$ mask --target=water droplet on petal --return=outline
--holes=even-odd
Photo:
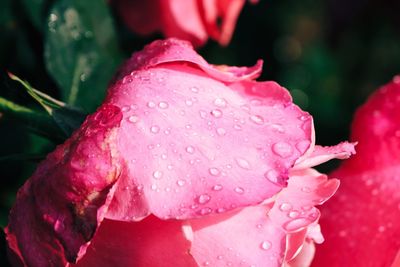
[[[303,187],[302,186],[301,191],[302,191],[306,193],[308,193],[312,191],[310,187],[305,187],[307,186]]]
[[[263,241],[260,245],[260,248],[263,250],[268,250],[270,249],[272,245],[271,242],[267,241]]]
[[[214,101],[214,105],[218,107],[226,107],[227,103],[225,99],[221,98],[216,98]]]
[[[169,106],[167,102],[161,101],[158,106],[159,106],[159,108],[163,109],[167,109]]]
[[[220,184],[216,184],[218,185],[214,185],[212,188],[213,191],[221,191],[223,188],[224,187]]]
[[[284,227],[287,231],[292,232],[296,231],[304,227],[305,227],[311,223],[311,221],[305,218],[298,218],[296,219],[295,219],[286,223],[284,226]]]
[[[285,131],[284,127],[280,124],[271,124],[270,126],[272,130],[273,130],[279,133],[284,133]]]
[[[238,166],[242,168],[242,169],[246,169],[247,170],[251,168],[250,164],[246,159],[240,158],[235,158],[235,160]]]
[[[134,123],[136,123],[139,119],[137,116],[133,115],[128,118],[129,122]]]
[[[123,106],[121,109],[122,112],[127,112],[132,108],[129,106]]]
[[[154,133],[158,133],[160,129],[159,126],[155,125],[153,125],[150,129],[151,132]]]
[[[288,211],[292,209],[292,205],[288,203],[282,203],[279,207],[280,210],[283,211]]]
[[[241,187],[236,187],[234,190],[235,192],[239,194],[243,194],[244,193],[244,189]]]
[[[298,118],[298,119],[302,121],[306,121],[309,117],[310,116],[303,115]]]
[[[203,110],[200,110],[199,113],[200,117],[204,119],[207,117],[207,112]]]
[[[152,101],[150,101],[147,103],[147,107],[152,108],[153,108],[157,105]]]
[[[296,218],[301,214],[297,211],[291,211],[288,213],[288,217],[292,218]]]
[[[243,129],[242,128],[240,125],[236,124],[234,125],[234,129],[239,130]]]
[[[193,104],[194,103],[190,100],[186,100],[185,103],[187,106],[192,106]]]
[[[210,214],[212,212],[211,208],[207,208],[209,207],[205,208],[204,208],[199,211],[198,212],[199,215],[204,215],[202,216]]]
[[[211,111],[211,115],[216,118],[220,118],[222,115],[222,111],[218,109],[215,109]]]
[[[177,183],[177,185],[181,187],[185,185],[186,181],[184,180],[178,180]]]
[[[283,158],[286,158],[292,155],[293,153],[293,149],[291,145],[285,142],[277,142],[279,143],[275,143],[272,147],[272,151],[277,155]]]
[[[153,191],[157,190],[157,185],[156,184],[152,184],[151,186],[151,190],[153,190]]]
[[[223,136],[226,134],[226,130],[223,128],[217,128],[216,130],[218,135]]]
[[[270,182],[280,185],[282,183],[279,172],[274,169],[272,169],[264,173],[264,177],[268,179]]]
[[[195,149],[194,148],[193,146],[190,146],[186,147],[186,152],[190,154],[193,154]]]
[[[308,140],[305,140],[298,142],[296,145],[297,150],[301,153],[303,153],[308,149],[310,145],[310,141]]]
[[[222,260],[223,258],[223,256],[222,255],[218,255],[217,258],[218,260]]]
[[[194,86],[190,88],[191,91],[195,93],[198,93],[199,91],[200,90],[196,87]]]
[[[251,121],[256,124],[260,125],[264,123],[264,118],[262,116],[258,115],[253,115],[249,117],[250,121]]]
[[[197,200],[198,203],[200,204],[204,204],[209,202],[211,198],[208,194],[203,194],[199,196]]]
[[[214,176],[218,176],[220,173],[219,169],[215,168],[210,168],[209,171],[210,174]]]
[[[153,177],[156,179],[158,179],[162,178],[163,174],[162,172],[157,170],[158,171],[154,171],[153,173]]]

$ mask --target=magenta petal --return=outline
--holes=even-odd
[[[33,175],[18,192],[17,201],[11,212],[9,224],[6,231],[10,246],[17,254],[21,255],[26,265],[31,266],[62,266],[68,261],[73,262],[83,254],[97,227],[101,223],[112,195],[112,187],[119,175],[121,168],[116,149],[116,138],[117,130],[123,115],[116,106],[104,105],[101,109],[87,118],[83,125],[73,136],[60,146],[43,161]]]
[[[193,258],[188,252],[190,248],[190,241],[187,240],[182,230],[182,222],[173,220],[169,221],[163,221],[153,216],[150,216],[140,222],[135,223],[131,223],[109,220],[104,220],[92,241],[91,245],[88,249],[84,257],[75,265],[70,266],[83,267],[125,267],[129,266],[142,267],[156,266],[175,267],[198,267]]]
[[[341,186],[336,195],[323,208],[323,215],[320,222],[326,238],[324,244],[318,246],[314,266],[330,266],[334,267],[349,266],[380,266],[384,267],[399,266],[400,232],[400,156],[400,78],[396,76],[392,82],[384,86],[372,95],[364,105],[360,107],[356,113],[352,126],[352,140],[358,141],[357,150],[357,155],[346,161],[331,176],[341,177]]]
[[[269,221],[267,214],[268,210],[268,206],[258,206],[256,207],[248,207],[238,212],[230,214],[226,214],[190,221],[193,232],[193,238],[192,247],[190,252],[200,266],[264,266],[277,267],[282,265],[285,251],[286,235],[284,231]]]
[[[192,45],[188,42],[177,39],[171,38],[169,39],[155,41],[145,47],[142,51],[134,53],[131,58],[124,63],[114,80],[119,80],[130,74],[136,70],[153,68],[160,64],[184,62],[193,64],[204,71],[213,78],[225,82],[232,82],[256,78],[261,74],[262,66],[262,60],[259,60],[255,66],[251,67],[241,67],[219,66],[212,65],[208,63],[198,54],[194,51]]]

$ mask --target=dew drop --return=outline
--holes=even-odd
[[[302,192],[309,193],[311,192],[311,188],[306,186],[304,187],[302,187],[301,190]]]
[[[129,106],[123,106],[121,109],[122,112],[127,112],[132,108]]]
[[[211,198],[208,194],[203,194],[199,196],[197,200],[198,203],[201,204],[205,204],[209,202]]]
[[[163,101],[159,102],[158,107],[159,105],[159,108],[163,109],[167,109],[169,106],[170,105],[166,102]]]
[[[235,192],[239,194],[243,194],[244,193],[244,189],[241,187],[236,187],[234,190]]]
[[[291,218],[296,218],[301,214],[297,211],[291,211],[288,213],[288,217]]]
[[[207,117],[207,112],[203,110],[200,110],[199,113],[200,117],[204,119]]]
[[[273,131],[275,131],[279,133],[284,133],[285,131],[284,127],[280,124],[271,124],[270,127]]]
[[[293,153],[293,149],[291,145],[285,142],[277,142],[279,143],[275,143],[272,147],[272,151],[277,155],[283,158],[285,158],[290,157]]]
[[[224,136],[226,134],[226,130],[223,128],[217,128],[216,130],[218,135],[220,136]]]
[[[153,174],[153,178],[158,179],[162,178],[163,174],[162,172],[157,170],[158,171],[154,171]]]
[[[222,115],[222,111],[218,109],[215,109],[211,111],[211,115],[216,118],[220,118]]]
[[[243,169],[249,170],[251,168],[250,164],[246,159],[240,158],[235,158],[235,160],[238,166]]]
[[[220,184],[216,184],[218,185],[214,185],[212,188],[213,191],[221,191],[223,188],[224,187]]]
[[[132,123],[136,123],[139,119],[137,116],[133,115],[129,117],[128,120],[128,121]]]
[[[295,219],[286,223],[284,226],[285,229],[290,232],[296,231],[308,225],[311,221],[305,218],[299,218]]]
[[[177,183],[177,185],[181,187],[185,185],[186,183],[186,181],[184,180],[179,180],[175,183]]]
[[[226,107],[227,103],[225,99],[221,98],[216,98],[214,101],[214,105],[218,107],[222,107],[222,108]]]
[[[282,203],[279,207],[280,210],[283,211],[288,211],[292,209],[292,205],[288,203]]]
[[[214,176],[218,176],[220,173],[219,169],[215,168],[210,168],[209,171],[210,174]]]
[[[310,116],[303,115],[297,118],[302,121],[306,121],[309,117]]]
[[[207,208],[209,207],[201,209],[198,213],[200,215],[204,215],[202,216],[210,214],[212,212],[211,208]]]
[[[264,118],[262,116],[258,115],[253,115],[249,117],[250,121],[251,121],[256,124],[259,125],[263,124],[264,122]]]
[[[236,124],[234,125],[234,129],[239,130],[243,129],[242,128],[240,125]]]
[[[191,91],[195,93],[198,93],[199,92],[199,88],[198,88],[194,86],[190,88]]]
[[[263,250],[268,250],[270,249],[272,245],[271,242],[267,241],[263,241],[260,245],[260,248]]]
[[[147,107],[152,108],[153,108],[157,105],[152,101],[150,101],[147,103]]]
[[[222,260],[223,258],[223,256],[222,255],[218,255],[217,258],[218,260]]]
[[[301,153],[303,153],[308,149],[310,145],[310,141],[308,140],[303,140],[299,142],[296,145],[297,150]]]
[[[157,190],[157,185],[156,184],[152,184],[151,186],[151,190],[153,190],[153,191]]]
[[[190,146],[186,147],[186,152],[190,154],[193,154],[195,149],[194,148],[193,146]]]
[[[279,172],[274,169],[272,169],[264,173],[264,177],[268,179],[271,182],[276,184],[280,184],[280,176]]]
[[[155,125],[153,125],[150,129],[151,132],[154,133],[158,133],[160,129],[159,126]]]
[[[190,100],[186,100],[185,103],[187,106],[192,106],[193,104],[194,103]]]
[[[222,208],[219,208],[215,211],[218,213],[223,213],[227,210],[226,209],[221,207]]]

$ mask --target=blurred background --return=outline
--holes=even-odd
[[[256,5],[246,4],[241,14],[231,43],[225,48],[212,41],[198,51],[211,63],[243,66],[252,65],[260,58],[264,60],[264,69],[260,80],[275,80],[290,90],[295,102],[314,116],[318,144],[331,145],[348,138],[350,124],[354,111],[375,89],[391,80],[393,76],[400,73],[400,0],[328,0],[324,1],[310,0],[262,0]],[[65,88],[88,88],[86,92],[67,100],[85,113],[92,112],[101,101],[108,83],[118,65],[134,51],[139,50],[150,41],[163,36],[155,35],[145,38],[136,35],[127,29],[111,7],[104,0],[0,0],[0,96],[38,112],[43,111],[20,84],[10,79],[6,72],[11,72],[30,83],[33,87],[55,98],[65,100]],[[9,210],[15,198],[17,190],[31,174],[38,162],[64,138],[52,138],[39,133],[33,122],[20,121],[18,117],[0,113],[0,226],[5,228]],[[0,233],[0,266],[8,266],[5,256],[6,252],[4,236]],[[64,12],[71,19],[64,23],[58,23],[55,16]],[[335,163],[321,167],[327,172],[335,167]]]

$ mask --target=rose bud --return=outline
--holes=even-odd
[[[134,32],[143,35],[147,35],[157,32],[161,32],[167,37],[175,37],[190,41],[193,45],[198,46],[204,45],[209,37],[224,46],[227,45],[230,41],[235,28],[236,22],[243,7],[246,1],[244,0],[203,0],[199,1],[195,0],[148,0],[144,1],[138,0],[113,0],[118,12],[127,26]]]
[[[327,242],[318,247],[315,261],[313,266],[366,266],[395,267],[400,266],[400,130],[400,76],[396,76],[393,81],[385,85],[370,96],[367,102],[358,109],[355,115],[351,131],[351,140],[358,140],[357,155],[340,166],[332,175],[341,178],[342,185],[337,194],[324,208],[321,222]]]
[[[329,179],[310,167],[334,158],[346,158],[354,153],[354,144],[342,143],[334,147],[315,146],[312,117],[294,104],[288,91],[273,81],[258,82],[254,80],[261,72],[261,61],[251,68],[210,65],[195,52],[189,43],[175,39],[154,42],[135,54],[120,69],[110,87],[104,103],[68,140],[49,155],[20,190],[6,230],[8,243],[15,260],[26,266],[241,266],[280,266],[285,263],[289,266],[307,266],[314,256],[314,242],[323,242],[318,223],[320,213],[315,206],[323,203],[334,194],[339,184],[338,179]]]

